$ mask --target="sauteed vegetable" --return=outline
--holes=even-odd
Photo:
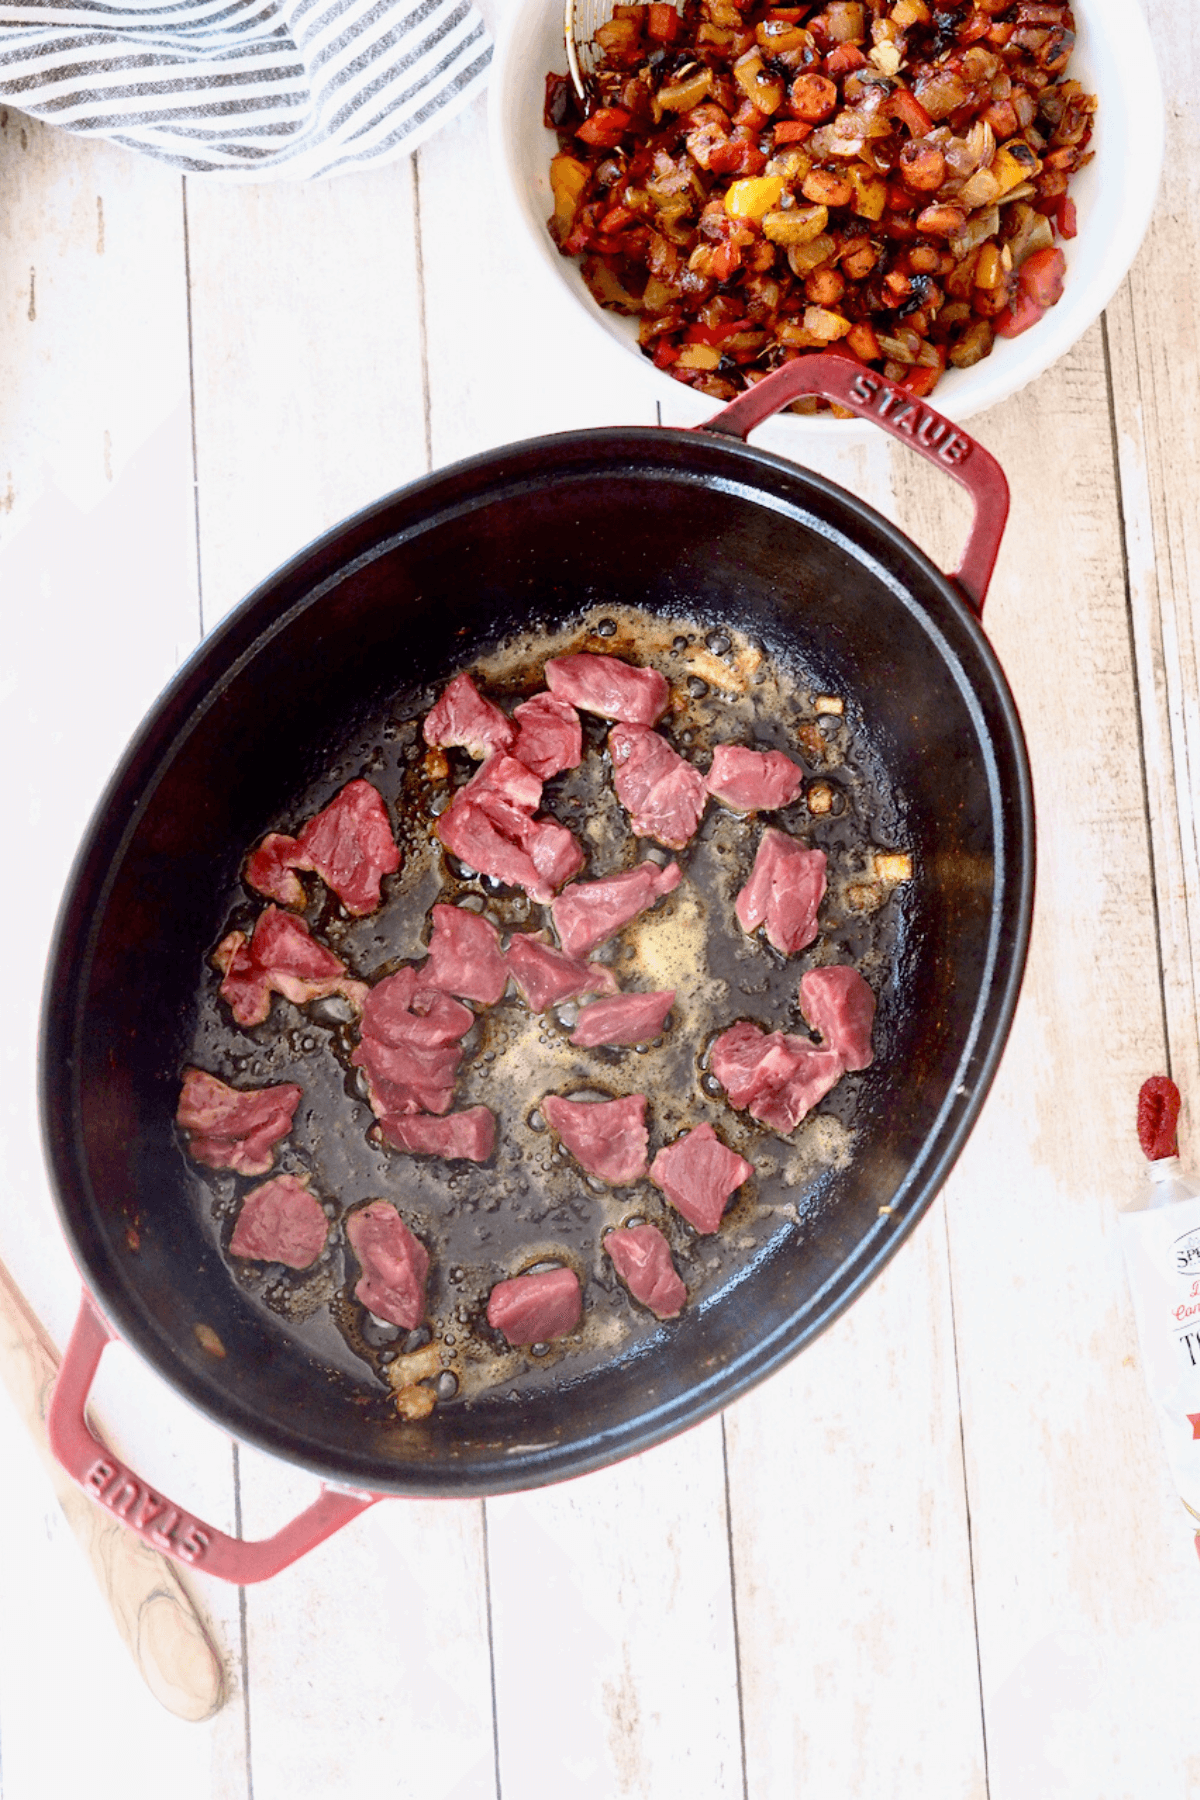
[[[1053,0],[829,0],[826,5],[764,6],[752,0],[684,0],[684,5],[620,5],[597,33],[586,108],[564,76],[547,77],[545,123],[560,134],[550,173],[556,208],[549,227],[564,255],[581,258],[585,281],[601,306],[638,317],[641,349],[661,369],[707,394],[727,399],[797,355],[837,348],[923,396],[931,393],[948,366],[966,369],[990,353],[995,335],[1015,336],[1033,326],[1061,295],[1066,263],[1058,241],[1077,232],[1069,177],[1087,162],[1096,103],[1067,72],[1075,33],[1071,7]]]

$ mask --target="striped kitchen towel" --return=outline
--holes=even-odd
[[[178,0],[165,4],[122,4],[99,0],[54,4],[41,0],[0,0],[0,102],[80,134],[103,137],[197,175],[229,179],[314,178],[368,166],[411,151],[483,86],[491,56],[491,42],[471,0]]]

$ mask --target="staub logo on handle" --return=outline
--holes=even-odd
[[[908,435],[935,451],[940,458],[951,465],[964,461],[972,447],[969,439],[953,429],[947,422],[918,403],[904,389],[887,382],[869,371],[864,370],[856,374],[850,392],[854,400],[886,422],[893,431]]]
[[[211,1543],[208,1529],[151,1490],[115,1459],[101,1459],[92,1464],[82,1484],[107,1509],[142,1535],[158,1549],[176,1555],[188,1563],[199,1563]]]

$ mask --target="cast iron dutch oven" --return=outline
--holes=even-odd
[[[466,1496],[523,1488],[581,1473],[650,1446],[725,1405],[805,1345],[852,1301],[910,1232],[944,1179],[980,1108],[1008,1032],[1024,964],[1033,898],[1033,811],[1027,760],[1014,703],[978,620],[1007,512],[1007,486],[991,456],[922,402],[843,357],[799,360],[739,398],[702,429],[597,429],[496,450],[420,481],[350,519],[270,579],[200,648],[153,709],[98,808],[68,885],[47,980],[41,1056],[42,1124],[62,1221],[87,1285],[54,1399],[50,1429],[57,1454],[74,1478],[157,1547],[239,1583],[270,1575],[381,1495]],[[348,1376],[323,1368],[231,1280],[194,1193],[173,1124],[199,979],[247,846],[325,768],[348,727],[418,680],[432,683],[529,621],[564,621],[599,601],[752,630],[770,655],[798,652],[827,692],[849,696],[903,800],[915,871],[875,1063],[864,1079],[849,1165],[831,1172],[821,1203],[775,1237],[747,1273],[657,1334],[648,1353],[522,1397],[440,1408],[419,1424],[377,1420]],[[328,1485],[307,1513],[265,1544],[231,1540],[151,1490],[90,1432],[83,1405],[105,1342],[118,1333],[222,1428],[319,1474]],[[893,526],[844,490],[744,443],[749,429],[801,393],[820,393],[880,422],[969,489],[976,511],[962,567],[949,579]],[[219,1338],[223,1357],[204,1349],[198,1322]]]

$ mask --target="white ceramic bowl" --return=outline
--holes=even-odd
[[[1078,35],[1069,73],[1099,98],[1092,162],[1071,180],[1078,219],[1077,238],[1062,244],[1068,266],[1063,297],[1037,325],[1015,339],[997,339],[991,354],[968,370],[949,370],[933,394],[933,405],[953,419],[964,420],[1016,393],[1064,354],[1099,316],[1132,263],[1149,222],[1161,173],[1164,127],[1162,90],[1149,33],[1137,0],[1072,0]],[[599,308],[588,291],[576,262],[560,254],[545,225],[553,210],[548,167],[558,141],[542,124],[544,81],[547,71],[566,72],[561,0],[514,0],[499,38],[491,81],[490,116],[493,164],[535,263],[547,281],[578,302],[580,358],[587,358],[597,331],[624,346],[637,361],[654,396],[701,420],[712,414],[714,403],[654,368],[637,347],[637,321]],[[873,429],[856,421],[790,414],[783,416],[797,434],[846,435]]]

